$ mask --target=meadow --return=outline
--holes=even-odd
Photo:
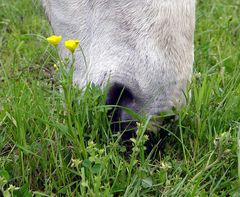
[[[157,127],[152,126],[149,118],[140,117],[136,139],[131,139],[132,146],[130,151],[121,143],[121,133],[112,133],[107,114],[109,106],[105,106],[106,91],[89,85],[84,92],[66,81],[68,89],[67,95],[62,91],[58,73],[53,66],[58,60],[57,52],[48,43],[45,38],[53,34],[38,0],[0,0],[0,195],[5,197],[14,196],[20,197],[37,196],[92,196],[122,196],[126,197],[145,196],[215,197],[240,196],[240,42],[240,0],[198,0],[197,5],[195,43],[195,58],[193,79],[189,87],[192,91],[192,98],[182,110],[176,113],[177,119]],[[156,145],[149,154],[144,148],[148,142],[148,132],[157,141]]]

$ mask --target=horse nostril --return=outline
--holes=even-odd
[[[126,107],[131,109],[134,110],[134,106],[135,100],[134,96],[129,88],[122,85],[118,83],[114,83],[109,89],[107,96],[107,99],[106,104],[109,105],[116,105],[116,107],[113,107],[109,112],[110,118],[112,123],[111,126],[112,130],[115,131],[131,130],[136,127],[132,117],[128,114],[126,113],[122,107]]]
[[[120,84],[116,83],[114,83],[110,88],[107,95],[107,99],[106,103],[109,105],[115,105],[128,106],[133,100],[134,99],[132,94],[130,90],[126,87]]]

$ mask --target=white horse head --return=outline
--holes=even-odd
[[[128,107],[137,112],[144,112],[148,115],[150,115],[173,108],[178,108],[185,103],[185,94],[187,83],[191,80],[193,61],[194,56],[193,53],[194,48],[193,43],[195,24],[195,0],[42,0],[43,5],[52,27],[55,34],[62,35],[64,39],[80,39],[82,47],[86,57],[88,66],[85,66],[81,51],[76,51],[75,55],[76,61],[74,76],[74,81],[81,87],[90,82],[103,86],[110,80],[110,86],[107,103],[114,104],[122,91],[122,96],[119,104]],[[130,117],[124,112],[119,110],[117,119],[125,120]],[[62,56],[66,56],[67,52],[63,47],[60,47],[60,52]]]

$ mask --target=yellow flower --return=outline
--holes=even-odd
[[[55,46],[57,46],[62,39],[62,36],[58,36],[54,35],[49,37],[48,36],[47,40],[49,43]]]
[[[69,40],[65,41],[65,47],[71,51],[73,54],[75,50],[78,46],[79,46],[80,42],[79,40]]]

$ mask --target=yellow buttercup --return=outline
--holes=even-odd
[[[68,40],[66,41],[65,42],[65,47],[73,53],[74,53],[77,47],[79,46],[80,42],[79,40]]]
[[[62,36],[53,35],[53,36],[48,37],[47,40],[49,43],[55,46],[57,46],[62,39]]]

